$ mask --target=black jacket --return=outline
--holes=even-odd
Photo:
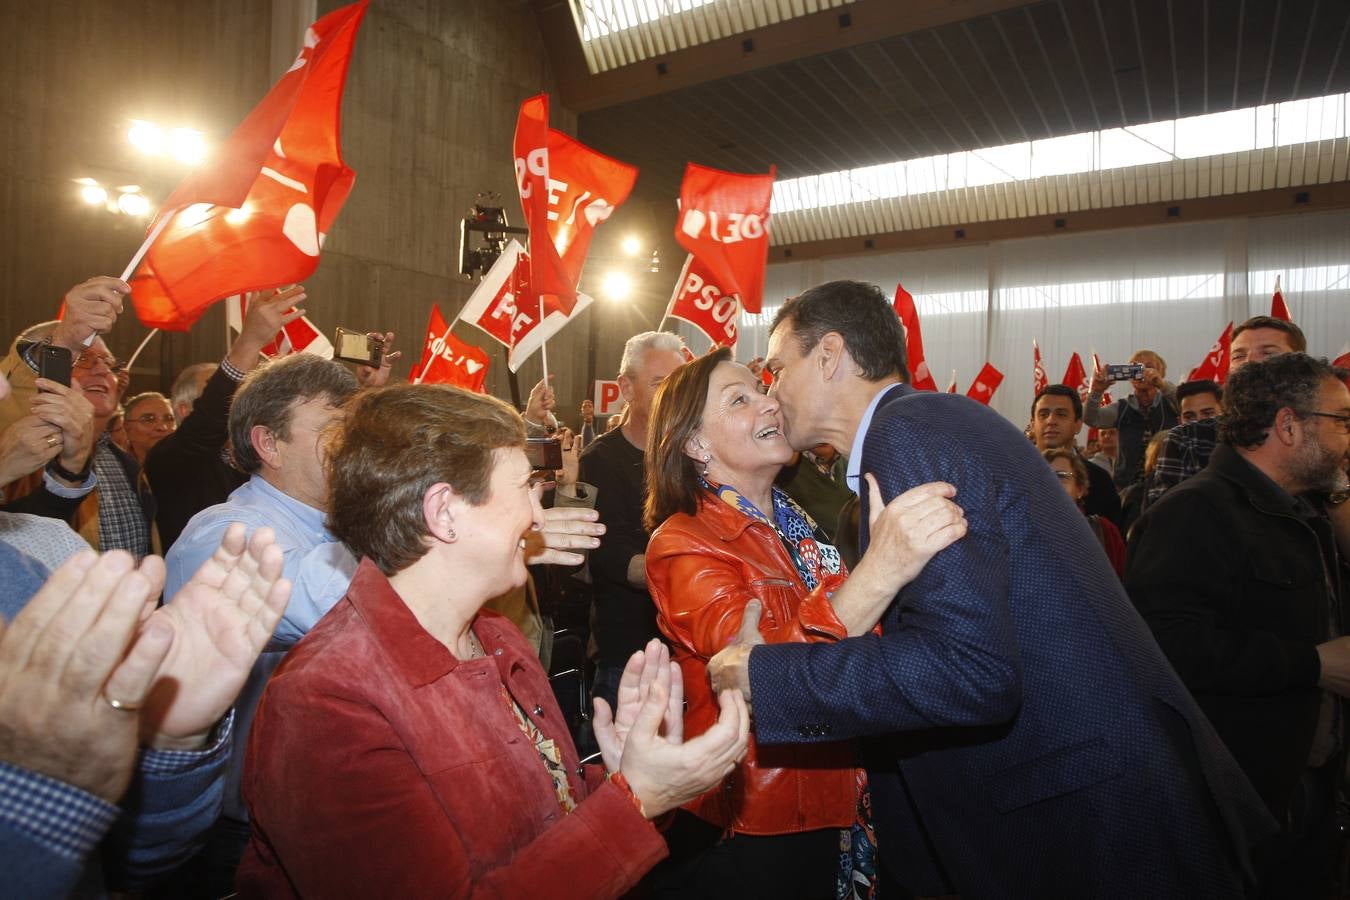
[[[1339,632],[1339,568],[1329,522],[1313,508],[1289,495],[1229,446],[1217,447],[1207,469],[1168,492],[1138,520],[1129,544],[1125,586],[1171,662],[1276,817],[1283,821],[1294,789],[1307,764],[1318,721],[1322,692],[1317,685],[1321,669],[1315,646]]]
[[[193,515],[208,507],[224,502],[232,491],[246,481],[247,477],[229,465],[221,455],[228,438],[228,419],[230,404],[239,384],[218,368],[207,382],[191,413],[184,419],[177,430],[160,441],[147,454],[145,472],[158,504],[156,521],[163,550],[166,554]]]

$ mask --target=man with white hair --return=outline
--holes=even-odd
[[[604,542],[590,553],[589,568],[595,590],[594,635],[599,657],[593,694],[615,704],[619,680],[628,657],[659,635],[654,604],[646,588],[645,553],[649,535],[643,525],[642,511],[645,500],[645,455],[648,418],[655,392],[665,378],[685,361],[683,340],[672,332],[644,332],[627,340],[617,379],[629,413],[621,426],[598,437],[585,448],[580,460],[580,480],[595,489],[595,507],[607,529]]]

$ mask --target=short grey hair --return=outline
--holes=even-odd
[[[190,408],[194,406],[195,402],[201,395],[204,383],[199,381],[200,374],[204,372],[213,374],[219,366],[215,363],[205,362],[186,366],[178,375],[173,383],[170,393],[170,398],[175,411],[180,403]]]
[[[669,332],[657,331],[648,331],[631,337],[626,343],[619,369],[619,375],[631,377],[640,366],[649,352],[683,352],[686,345],[680,336]]]
[[[232,457],[236,467],[247,475],[262,469],[262,461],[252,444],[250,434],[255,424],[266,427],[282,440],[289,440],[292,417],[297,405],[320,397],[333,406],[340,406],[358,391],[357,377],[340,363],[302,352],[261,365],[248,374],[237,390],[230,407],[229,424]]]

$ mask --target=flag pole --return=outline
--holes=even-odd
[[[546,388],[548,387],[549,370],[547,354],[547,338],[540,341],[540,347],[543,376],[543,381]],[[545,318],[545,312],[543,294],[539,293],[539,303],[540,325],[537,327],[543,327],[543,323]]]
[[[151,230],[145,240],[133,256],[121,276],[121,280],[129,283],[130,278],[154,242],[159,236],[177,209],[169,211],[160,217]],[[90,346],[97,334],[92,332],[84,341],[84,346]]]
[[[126,365],[129,374],[136,361],[149,342],[155,335],[159,333],[160,329],[153,327],[130,357]]]
[[[465,305],[461,305],[460,309],[448,325],[443,335],[436,341],[432,343],[433,359],[437,352],[435,349],[437,342],[443,348],[448,341],[454,326],[460,319]],[[427,365],[425,365],[412,384],[421,384],[426,372],[430,368],[432,360],[428,359]]]

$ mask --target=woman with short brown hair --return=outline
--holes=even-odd
[[[646,554],[647,576],[661,627],[684,674],[687,735],[712,726],[716,708],[706,677],[706,661],[735,637],[752,602],[762,607],[759,629],[767,642],[834,641],[851,633],[836,614],[837,603],[873,611],[856,627],[859,634],[873,627],[900,588],[915,576],[930,557],[964,533],[964,520],[948,485],[924,485],[883,506],[873,484],[870,549],[848,580],[839,556],[805,512],[772,482],[793,452],[783,435],[778,405],[756,376],[721,349],[681,367],[665,380],[654,400],[646,457],[647,495],[646,520],[653,533]],[[859,821],[859,775],[849,743],[825,743],[757,748],[752,739],[746,759],[722,784],[689,803],[673,831],[698,848],[661,878],[657,894],[700,896],[831,897],[871,878],[870,838]]]
[[[720,719],[696,739],[682,742],[677,671],[657,642],[628,662],[616,729],[607,706],[598,703],[595,727],[605,766],[582,767],[547,678],[531,647],[509,620],[481,608],[491,599],[525,581],[525,538],[542,523],[538,486],[524,452],[525,430],[520,415],[499,400],[440,385],[399,385],[365,392],[352,399],[328,449],[329,527],[362,560],[346,595],[294,648],[269,682],[253,725],[243,787],[253,831],[236,883],[244,897],[341,896],[487,896],[614,897],[626,891],[667,851],[650,819],[707,790],[732,768],[747,746],[748,714],[738,692],[722,695]]]

